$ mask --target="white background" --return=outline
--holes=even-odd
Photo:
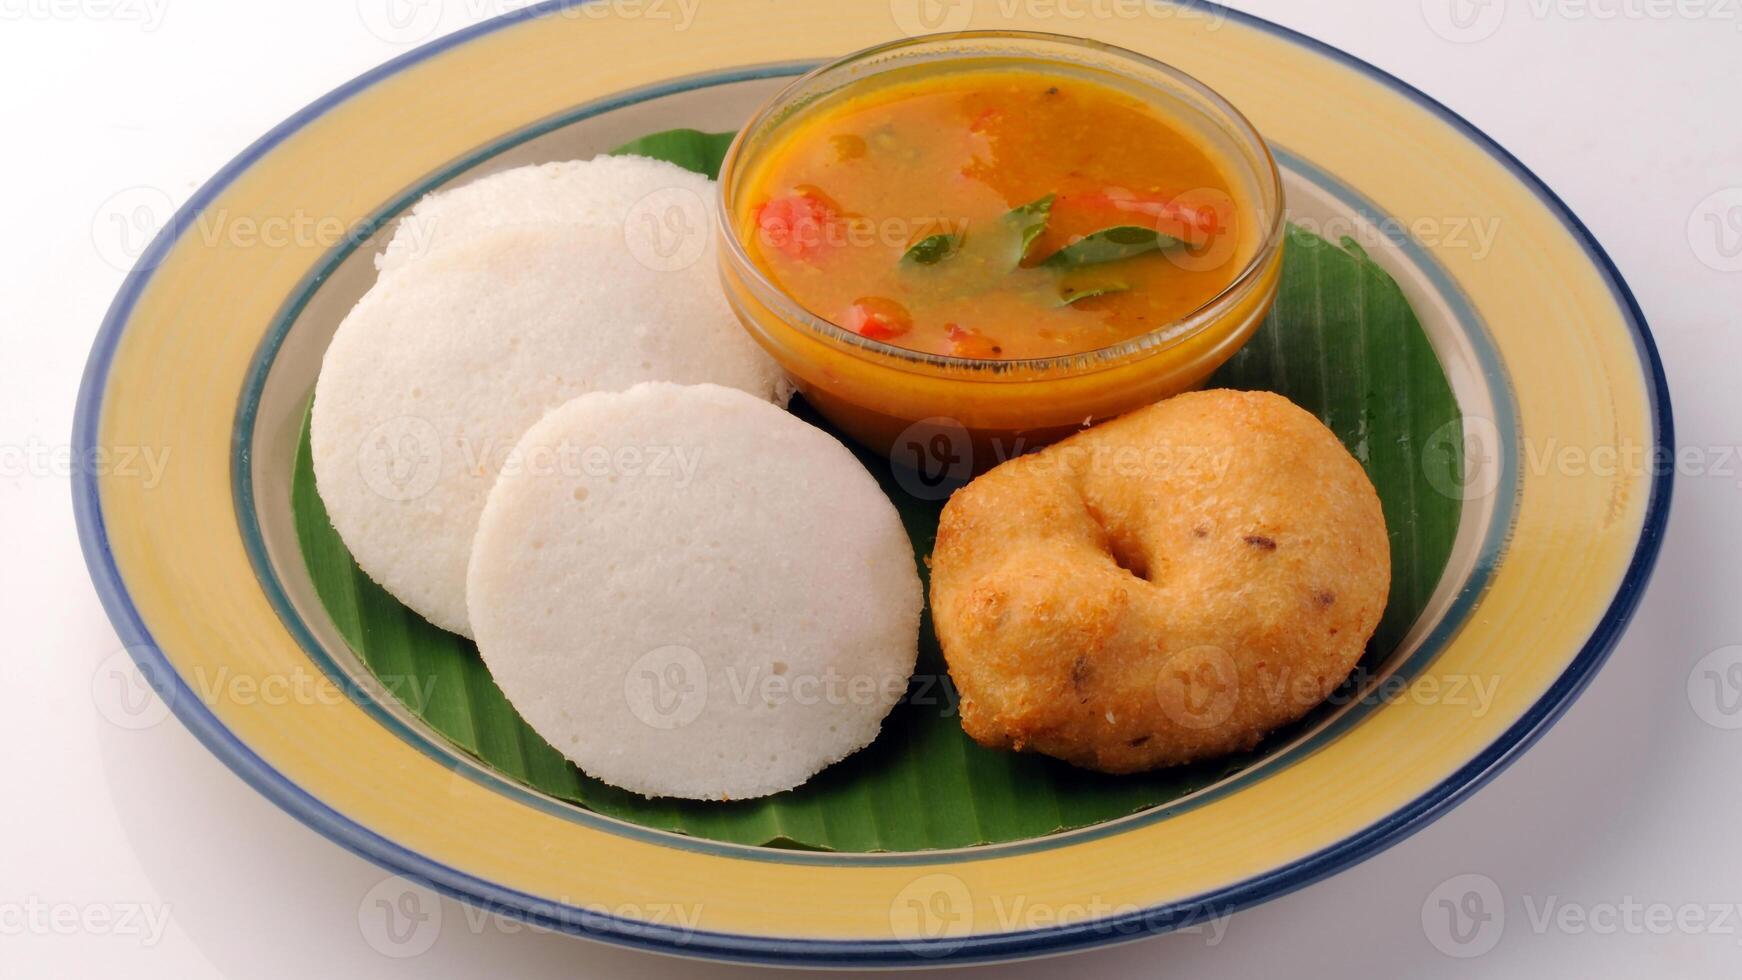
[[[1473,966],[1492,976],[1742,976],[1742,729],[1742,714],[1695,667],[1707,655],[1742,641],[1742,466],[1730,455],[1742,436],[1742,272],[1723,269],[1742,241],[1742,10],[1728,0],[1513,0],[1475,12],[1469,32],[1444,31],[1447,0],[1246,1],[1235,5],[1319,37],[1397,74],[1459,111],[1517,154],[1584,217],[1631,283],[1657,336],[1673,389],[1678,441],[1701,451],[1705,472],[1682,475],[1659,569],[1630,632],[1589,690],[1539,745],[1472,799],[1410,840],[1333,879],[1232,917],[1220,935],[1176,935],[1009,970],[1010,975],[1183,976],[1449,976]],[[172,720],[132,731],[107,721],[95,690],[118,649],[78,556],[65,474],[48,453],[68,443],[75,392],[89,343],[122,274],[106,216],[116,194],[143,185],[182,199],[253,138],[318,95],[407,48],[366,29],[382,0],[177,0],[0,0],[0,200],[0,607],[14,637],[0,662],[0,976],[258,977],[699,976],[719,969],[523,930],[443,901],[431,948],[407,959],[384,957],[358,922],[384,872],[332,845],[255,794]],[[1462,892],[1473,873],[1505,920],[1496,945],[1473,961],[1449,958],[1436,900]],[[490,0],[446,0],[439,31],[504,10]]]

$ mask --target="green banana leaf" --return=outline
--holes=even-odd
[[[469,641],[429,625],[361,573],[332,527],[314,484],[305,427],[295,466],[292,500],[302,551],[315,588],[337,627],[372,672],[402,681],[395,688],[409,708],[461,750],[501,773],[550,796],[641,825],[719,841],[853,852],[948,848],[1032,838],[1166,804],[1254,763],[1298,728],[1277,733],[1254,751],[1209,763],[1121,777],[1084,771],[1043,757],[986,750],[963,735],[955,711],[955,699],[928,617],[922,624],[919,666],[907,699],[892,712],[874,744],[792,791],[758,800],[715,804],[639,797],[585,776],[529,728],[502,696]],[[1372,668],[1396,648],[1440,578],[1458,526],[1459,502],[1432,491],[1421,466],[1444,466],[1448,477],[1462,471],[1461,447],[1423,457],[1427,438],[1461,416],[1443,371],[1397,284],[1350,241],[1340,247],[1291,227],[1278,303],[1259,333],[1211,382],[1212,386],[1275,390],[1323,418],[1365,465],[1379,492],[1391,532],[1394,572],[1390,604],[1362,663]],[[713,176],[732,135],[680,130],[641,138],[619,150],[665,159]],[[863,452],[859,456],[897,504],[920,559],[930,553],[941,503],[916,499],[897,483],[886,460]],[[813,424],[830,426],[798,400],[793,410]]]

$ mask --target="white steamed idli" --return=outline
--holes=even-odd
[[[718,207],[714,181],[662,160],[626,155],[523,166],[488,175],[465,184],[425,196],[401,219],[384,251],[376,257],[377,268],[387,272],[432,255],[451,244],[495,228],[525,224],[641,226],[638,230],[655,229],[665,239],[656,261],[686,262],[712,246],[712,227]]]
[[[472,554],[467,595],[479,649],[498,685],[530,726],[591,776],[640,794],[712,800],[753,798],[789,789],[871,742],[906,687],[915,663],[922,599],[914,554],[895,508],[863,465],[835,438],[761,399],[714,385],[681,386],[653,383],[616,393],[585,395],[549,413],[525,434],[488,498]]]
[[[660,272],[631,255],[620,228],[544,225],[487,230],[383,276],[342,322],[326,354],[315,389],[310,438],[316,485],[335,527],[363,571],[414,610],[441,628],[468,635],[464,575],[479,512],[502,459],[528,427],[550,409],[586,392],[620,390],[646,380],[723,383],[764,401],[785,397],[778,369],[735,321],[708,262]]]

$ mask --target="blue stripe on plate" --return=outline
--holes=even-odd
[[[1068,926],[923,943],[910,942],[801,940],[721,934],[650,925],[538,899],[449,868],[386,839],[331,809],[272,769],[218,721],[170,667],[138,615],[110,552],[94,473],[81,471],[72,482],[74,510],[86,562],[107,613],[145,676],[197,738],[253,787],[301,820],[353,852],[448,895],[542,925],[632,947],[717,959],[831,966],[893,966],[918,962],[955,963],[1006,960],[1113,943],[1189,925],[1288,893],[1364,859],[1418,830],[1497,774],[1546,731],[1587,685],[1634,613],[1659,552],[1673,488],[1672,467],[1655,474],[1641,538],[1616,595],[1589,640],[1549,690],[1499,739],[1428,793],[1356,835],[1268,874],[1180,903]],[[548,0],[445,36],[357,77],[293,115],[240,153],[192,197],[151,244],[124,282],[102,323],[84,373],[75,413],[73,447],[78,459],[95,449],[107,374],[125,324],[152,272],[194,218],[246,169],[292,134],[356,93],[423,60],[493,32],[575,5],[574,0]],[[1634,335],[1647,385],[1657,447],[1674,447],[1667,378],[1642,313],[1616,268],[1586,227],[1527,167],[1468,122],[1412,86],[1342,51],[1278,25],[1209,3],[1205,9],[1315,51],[1390,87],[1446,121],[1499,161],[1555,213],[1602,272]]]

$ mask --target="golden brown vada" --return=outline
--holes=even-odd
[[[1333,691],[1354,668],[1385,607],[1391,577],[1388,537],[1378,495],[1360,465],[1318,418],[1270,393],[1214,390],[1182,394],[999,465],[954,494],[943,510],[931,563],[931,598],[936,631],[960,698],[962,726],[981,745],[1042,753],[1093,769],[1124,774],[1252,748],[1264,734],[1305,714]]]

